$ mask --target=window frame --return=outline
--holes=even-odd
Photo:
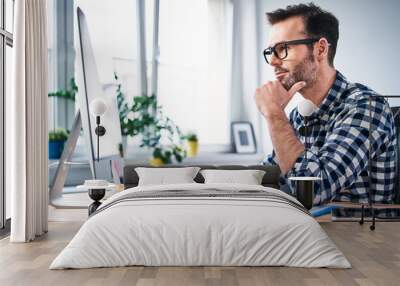
[[[6,0],[0,0],[1,9],[0,11],[1,15],[0,28],[0,56],[2,64],[0,68],[0,116],[1,120],[0,125],[0,237],[10,231],[10,219],[7,220],[6,215],[6,199],[5,176],[5,131],[6,125],[5,121],[6,85],[6,54],[7,46],[13,49],[13,34],[6,30]],[[12,0],[12,4],[13,6],[12,10],[14,14],[15,1]]]

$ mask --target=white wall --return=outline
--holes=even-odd
[[[337,51],[335,59],[335,67],[346,76],[348,80],[364,84],[382,94],[400,95],[399,69],[400,65],[400,35],[399,31],[400,23],[399,13],[400,9],[400,0],[385,0],[381,1],[371,0],[353,0],[347,1],[315,0],[314,3],[323,9],[331,12],[339,19],[339,38]],[[260,61],[262,73],[262,81],[274,79],[272,70],[267,66],[262,57],[261,52],[266,46],[270,27],[266,19],[265,13],[279,8],[283,8],[287,5],[301,3],[297,1],[267,0],[262,2],[260,13],[262,13],[261,34]],[[272,151],[272,145],[264,123],[264,131],[263,144],[266,154]]]

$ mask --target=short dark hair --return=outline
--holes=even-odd
[[[333,63],[336,52],[337,44],[339,36],[339,21],[333,14],[324,10],[312,3],[307,4],[290,5],[283,9],[278,9],[272,12],[266,13],[268,21],[272,25],[292,17],[298,16],[302,17],[304,21],[305,31],[306,34],[311,37],[325,37],[330,45],[328,56],[329,65],[333,66]]]

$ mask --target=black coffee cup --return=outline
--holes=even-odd
[[[303,204],[304,207],[309,210],[313,207],[314,193],[314,189],[315,181],[320,180],[322,179],[319,177],[290,177],[289,180],[295,181],[296,187],[296,199]]]

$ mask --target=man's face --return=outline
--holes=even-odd
[[[312,86],[316,78],[317,67],[312,48],[310,51],[310,45],[300,44],[302,45],[288,45],[287,56],[285,59],[280,59],[275,56],[272,57],[270,64],[273,68],[277,79],[281,82],[285,89],[289,90],[296,82],[305,81],[307,87]],[[270,34],[268,47],[272,47],[278,43],[289,41],[310,38],[305,34],[303,19],[300,17],[292,17],[288,19],[277,23],[272,26]]]

